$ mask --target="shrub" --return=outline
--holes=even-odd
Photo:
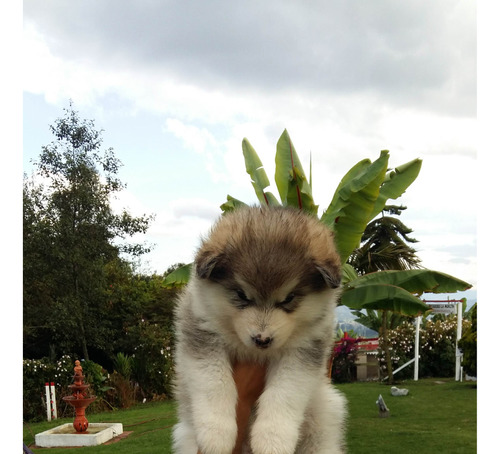
[[[424,377],[450,377],[455,375],[455,349],[457,322],[457,316],[449,316],[442,320],[425,319],[420,327],[420,347],[419,376]],[[389,330],[389,337],[391,356],[394,370],[414,357],[415,327],[413,323],[404,322],[394,330]],[[408,367],[397,373],[397,379],[403,379],[413,377],[413,367]],[[386,368],[383,356],[379,355],[380,362],[384,377]],[[470,326],[471,322],[463,319],[462,325],[464,331]]]
[[[356,365],[358,346],[359,339],[355,339],[351,337],[345,332],[343,337],[340,341],[336,342],[334,349],[334,354],[332,366],[332,381],[336,383],[342,383],[351,382],[356,379]]]
[[[133,361],[131,357],[121,352],[118,352],[113,362],[114,371],[121,375],[126,379],[129,380],[131,376],[133,367]]]
[[[475,377],[477,376],[477,304],[475,304],[471,310],[471,325],[468,329],[464,331],[462,338],[459,342],[459,347],[463,353],[463,367],[465,372],[469,375]]]
[[[172,335],[169,330],[158,324],[145,322],[129,328],[128,334],[135,340],[132,367],[132,375],[138,383],[143,393],[144,397],[156,399],[172,397],[172,391],[171,387],[174,370],[173,366]]]
[[[391,353],[393,371],[398,368],[409,360],[414,357],[414,352],[415,326],[411,323],[407,321],[403,321],[397,328],[388,331],[389,350]],[[383,379],[387,374],[387,369],[385,356],[381,348],[379,347],[378,356],[381,373],[380,375]],[[410,378],[413,373],[413,368],[409,367],[397,373],[395,377],[398,379]]]
[[[85,383],[89,385],[87,395],[94,395],[98,397],[89,408],[89,413],[103,411],[109,409],[110,405],[107,400],[107,392],[112,389],[109,382],[109,375],[103,367],[97,363],[90,360],[80,362],[83,369],[84,379]]]
[[[120,374],[115,371],[110,376],[110,383],[111,387],[108,393],[108,400],[113,406],[121,408],[128,408],[136,403],[137,388],[132,381],[125,378]]]
[[[110,377],[110,381],[112,388],[112,392],[109,393],[114,405],[123,408],[127,408],[134,404],[136,400],[136,387],[131,378],[133,367],[133,358],[120,352],[115,357],[113,364],[114,366],[114,371]]]
[[[456,339],[457,321],[456,317],[449,317],[443,321],[439,320],[435,322],[431,320],[427,320],[424,324],[424,328],[421,333],[420,342],[421,348],[419,368],[419,374],[423,377],[450,377],[454,376],[456,359]]]

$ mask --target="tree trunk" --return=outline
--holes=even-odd
[[[86,339],[85,328],[82,321],[80,321],[80,343],[83,355],[85,361],[89,361],[89,354],[88,352]]]
[[[383,349],[384,354],[387,366],[388,380],[388,384],[393,384],[394,379],[393,378],[393,374],[391,356],[389,348],[389,343],[387,330],[388,320],[387,310],[382,310],[382,323],[381,330]]]

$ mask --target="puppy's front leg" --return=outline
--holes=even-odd
[[[216,353],[212,351],[210,357],[192,359],[190,385],[190,390],[192,398],[193,423],[195,428],[196,438],[200,451],[204,454],[230,454],[234,448],[237,434],[236,415],[237,392],[233,378],[231,365],[227,357],[222,353]]]
[[[305,410],[310,400],[313,389],[319,384],[318,372],[298,363],[296,354],[290,353],[284,357],[268,371],[266,387],[258,402],[257,416],[251,431],[251,446],[254,454],[294,454],[298,442],[300,428],[304,419]]]

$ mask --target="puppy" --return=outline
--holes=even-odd
[[[252,361],[267,364],[266,385],[254,409],[248,429],[249,435],[242,452],[257,454],[334,454],[343,452],[343,422],[346,414],[344,397],[331,386],[326,376],[328,356],[333,343],[334,311],[341,281],[341,263],[335,248],[332,232],[316,218],[294,209],[253,207],[239,209],[220,218],[197,252],[190,280],[179,300],[176,310],[176,393],[179,421],[174,430],[174,449],[177,454],[196,454],[199,448],[203,454],[232,454],[237,434],[236,416],[237,392],[232,373],[234,361]]]

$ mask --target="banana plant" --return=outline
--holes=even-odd
[[[383,150],[377,160],[373,162],[365,158],[350,169],[339,184],[328,207],[320,218],[335,234],[337,246],[343,265],[355,248],[359,246],[362,236],[367,224],[382,211],[388,199],[395,199],[401,196],[419,174],[422,161],[417,159],[388,172],[389,151]],[[275,179],[282,205],[296,207],[316,215],[319,207],[314,203],[311,185],[308,181],[295,148],[286,128],[277,143]],[[245,137],[242,145],[246,168],[259,201],[263,205],[272,206],[280,204],[276,197],[268,190],[270,183],[259,156]],[[225,212],[238,208],[246,203],[227,195],[227,200],[220,208]]]
[[[359,277],[353,267],[347,263],[347,259],[360,244],[363,233],[368,223],[382,211],[388,200],[399,198],[418,176],[423,161],[415,159],[392,170],[388,169],[389,151],[382,150],[377,160],[363,159],[352,167],[341,180],[328,207],[319,219],[334,232],[336,244],[343,266],[343,278],[344,290],[341,303],[353,309],[360,310],[364,308],[389,310],[407,315],[417,315],[429,309],[417,296],[423,293],[445,291],[449,293],[468,289],[472,285],[451,276],[431,270],[383,271]],[[318,206],[314,203],[311,180],[312,173],[310,164],[308,179],[286,128],[277,142],[275,162],[275,181],[279,194],[279,199],[269,190],[270,181],[257,153],[248,140],[244,137],[242,147],[246,169],[260,204],[264,206],[293,206],[318,216]],[[167,276],[164,282],[167,286],[183,285],[189,278],[189,264]],[[228,195],[225,203],[220,206],[225,213],[246,205],[243,201]]]
[[[451,293],[468,290],[472,286],[464,281],[444,273],[425,269],[413,269],[411,270],[392,270],[380,271],[367,274],[345,283],[342,299],[343,304],[354,310],[366,309],[381,310],[388,310],[410,316],[429,309],[418,297],[424,293]]]
[[[390,384],[393,379],[391,360],[387,339],[387,321],[389,312],[412,316],[427,312],[429,308],[417,297],[424,293],[450,293],[469,289],[471,285],[450,275],[427,269],[384,271],[358,276],[354,268],[346,260],[360,244],[362,236],[368,223],[382,212],[388,200],[399,198],[419,175],[422,163],[421,159],[415,159],[392,170],[388,169],[389,151],[382,150],[378,159],[372,162],[368,159],[362,160],[352,167],[341,180],[328,207],[319,219],[334,232],[337,247],[343,266],[343,293],[340,302],[353,310],[380,310],[382,314],[381,342],[387,362]],[[308,181],[297,153],[286,128],[278,141],[275,162],[275,180],[282,206],[295,206],[316,216],[319,208],[314,202],[312,192],[312,167]],[[280,205],[279,201],[269,190],[270,183],[259,156],[245,137],[242,145],[246,168],[259,201],[264,207]],[[220,207],[225,213],[246,204],[228,194],[227,201]]]
[[[192,264],[186,264],[179,267],[170,273],[164,278],[163,283],[164,287],[169,288],[179,288],[183,286],[188,283],[190,277]]]

